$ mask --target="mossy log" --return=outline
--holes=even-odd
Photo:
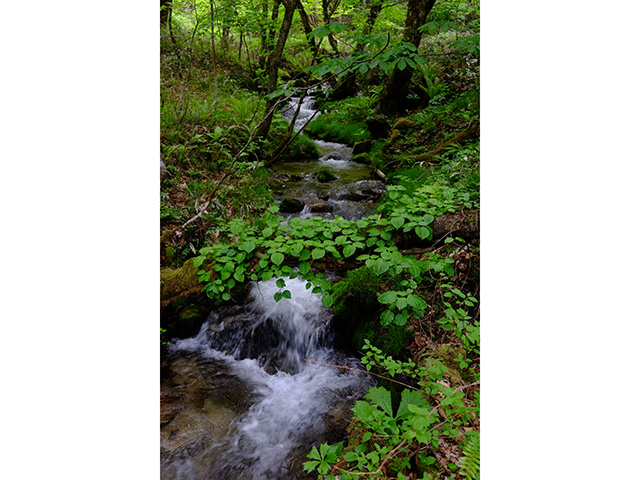
[[[198,283],[197,268],[193,265],[194,258],[187,260],[179,269],[165,268],[161,269],[160,275],[161,291],[161,307],[165,307],[172,303],[192,296],[196,296],[202,292],[202,284]]]
[[[476,121],[471,124],[467,129],[457,134],[452,138],[446,142],[445,142],[433,150],[424,154],[417,155],[413,158],[415,162],[419,162],[432,161],[435,156],[441,154],[450,144],[459,143],[472,138],[478,137],[480,132],[480,124]]]

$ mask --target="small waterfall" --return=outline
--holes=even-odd
[[[383,183],[373,177],[372,169],[369,165],[352,162],[353,152],[352,146],[339,143],[320,140],[314,140],[319,152],[319,158],[300,161],[281,161],[272,166],[274,172],[272,188],[278,201],[287,196],[302,201],[305,205],[305,209],[298,213],[286,214],[287,219],[293,216],[305,219],[316,215],[331,220],[337,215],[348,220],[355,220],[375,213],[377,201],[386,191]],[[301,103],[299,98],[291,98],[288,105],[281,111],[284,118],[291,122],[300,102],[300,108],[293,127],[298,132],[316,111],[315,99],[310,90]],[[329,182],[318,182],[316,175],[322,169],[328,169],[337,178]]]
[[[326,432],[326,417],[335,410],[346,412],[353,402],[364,394],[372,384],[367,376],[354,370],[328,367],[320,363],[358,366],[356,359],[345,357],[332,349],[329,327],[331,312],[322,306],[320,296],[311,293],[300,278],[286,281],[293,298],[275,302],[272,295],[279,290],[274,279],[253,285],[248,306],[232,310],[225,315],[219,313],[211,316],[196,337],[176,342],[171,348],[174,358],[196,356],[194,363],[206,366],[209,373],[199,372],[192,375],[214,375],[214,380],[208,379],[192,389],[206,400],[193,403],[207,405],[207,397],[214,406],[207,409],[199,408],[199,416],[191,413],[192,427],[198,434],[173,449],[166,449],[162,458],[162,480],[199,479],[236,480],[241,479],[260,480],[301,478],[293,456],[303,457]],[[216,389],[220,378],[229,378],[233,388],[247,392],[248,400],[240,407],[227,399],[239,397],[235,392],[216,391],[214,395],[203,391],[207,388]],[[207,416],[227,418],[223,413],[231,410],[242,411],[228,422],[225,431],[207,425]],[[173,388],[182,392],[189,389],[187,381]],[[202,422],[206,427],[194,429],[192,422]],[[185,367],[181,365],[178,370],[185,377]],[[171,428],[170,421],[164,428],[168,433]]]

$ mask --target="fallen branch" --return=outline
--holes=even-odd
[[[452,138],[435,149],[424,154],[417,155],[413,158],[415,162],[423,162],[432,161],[434,156],[441,154],[450,145],[454,143],[459,143],[465,140],[479,136],[479,122],[475,121],[465,130],[457,134]]]

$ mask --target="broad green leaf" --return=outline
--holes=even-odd
[[[390,266],[391,265],[387,262],[386,262],[380,258],[377,258],[373,263],[372,268],[376,274],[377,275],[379,276],[389,270]]]
[[[276,282],[276,286],[279,288],[283,288],[285,287],[285,283],[284,279],[280,278],[278,278]]]
[[[432,231],[430,227],[426,226],[419,226],[415,228],[416,235],[417,234],[422,240],[426,239],[429,239],[430,241],[431,237]]]
[[[271,236],[273,234],[274,230],[272,228],[268,228],[263,229],[262,233],[265,238],[267,238]]]
[[[292,297],[292,295],[290,291],[288,290],[284,290],[282,293],[282,297],[284,298],[291,299]]]
[[[390,310],[386,309],[381,315],[381,324],[384,325],[388,325],[393,322],[395,314]]]
[[[407,297],[407,301],[410,306],[414,308],[419,310],[423,310],[427,308],[427,303],[421,298],[414,294],[409,294]]]
[[[400,404],[397,411],[396,415],[396,419],[401,420],[412,414],[408,407],[412,405],[424,408],[428,408],[428,404],[422,392],[417,391],[413,390],[406,389],[402,391]]]
[[[324,257],[325,253],[326,253],[324,249],[319,247],[315,247],[311,253],[312,258],[315,260]]]
[[[311,269],[311,266],[309,262],[304,262],[299,265],[299,270],[303,275],[309,273]]]
[[[397,298],[397,292],[395,291],[388,291],[383,293],[378,297],[378,301],[383,304],[390,304],[395,302]]]
[[[322,298],[322,303],[325,307],[330,308],[333,304],[333,299],[331,295],[329,293],[325,292],[324,291]]]
[[[304,261],[308,260],[311,256],[310,252],[307,250],[303,250],[300,254],[299,259],[301,260],[299,261]]]
[[[396,304],[397,308],[400,310],[402,310],[407,306],[408,302],[406,297],[401,297],[397,299]]]
[[[270,257],[272,262],[278,266],[280,266],[284,260],[284,255],[280,252],[274,252]]]
[[[393,417],[391,398],[390,392],[383,387],[372,387],[369,391],[365,397],[374,404],[378,406],[386,413],[391,417]]]
[[[343,250],[344,257],[349,257],[355,253],[356,249],[357,248],[353,245],[346,245]]]
[[[399,229],[404,223],[406,218],[399,216],[391,219],[391,224],[396,228],[394,229]]]

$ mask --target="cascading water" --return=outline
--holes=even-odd
[[[332,440],[327,418],[348,417],[347,411],[356,399],[363,396],[372,384],[367,376],[355,370],[334,368],[322,364],[337,364],[357,367],[357,361],[340,354],[331,347],[330,311],[322,306],[320,296],[305,288],[306,282],[296,279],[286,281],[293,297],[276,303],[272,296],[279,290],[274,280],[253,284],[249,305],[211,315],[196,337],[176,342],[170,349],[170,355],[165,368],[171,371],[163,385],[163,396],[174,400],[174,412],[167,406],[163,412],[165,421],[162,427],[162,480],[239,480],[302,479],[301,460],[314,442],[324,439]]]
[[[303,202],[306,209],[295,215],[300,217],[319,216],[330,219],[337,215],[348,220],[354,220],[375,213],[376,201],[385,191],[383,182],[372,178],[372,169],[368,166],[352,161],[353,151],[349,145],[319,140],[314,140],[320,154],[320,158],[301,161],[282,161],[272,167],[275,173],[272,188],[277,198],[292,197]],[[310,91],[300,102],[300,98],[293,98],[281,113],[290,123],[297,112],[293,128],[298,132],[312,116],[316,115],[315,100]],[[316,175],[319,170],[324,168],[329,170],[338,178],[334,181],[324,183],[317,180]]]

